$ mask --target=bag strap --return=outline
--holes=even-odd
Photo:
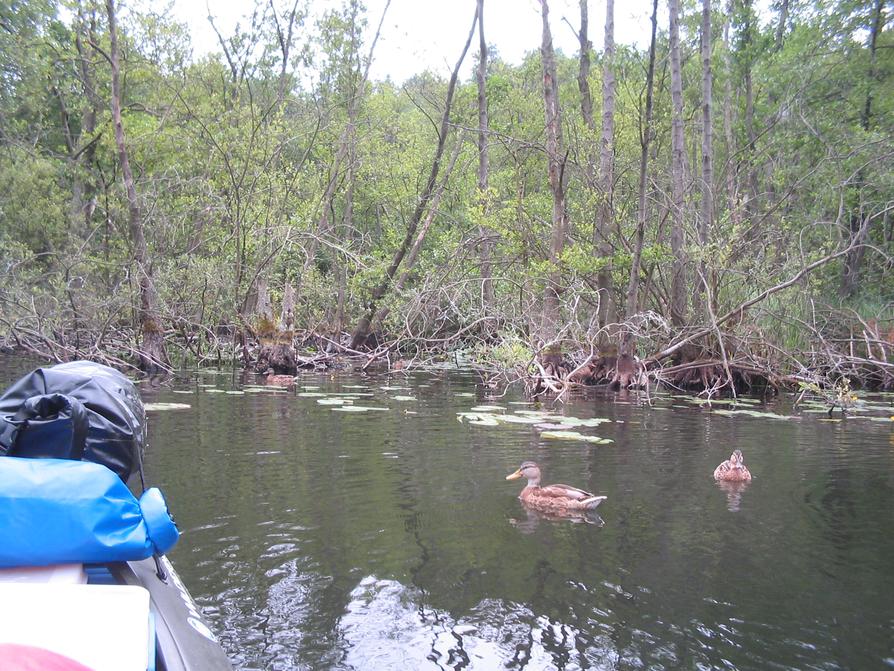
[[[75,398],[59,393],[31,397],[26,400],[12,418],[12,423],[17,425],[13,441],[5,451],[10,452],[14,446],[14,441],[22,430],[27,428],[28,420],[35,419],[49,418],[60,415],[70,417],[72,422],[72,435],[69,459],[82,460],[85,450],[89,421],[86,409],[80,401]],[[2,439],[2,429],[0,429],[0,439]],[[11,423],[8,418],[6,422]]]

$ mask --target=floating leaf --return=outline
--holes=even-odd
[[[332,411],[355,412],[378,411],[387,411],[390,409],[386,407],[363,406],[343,405],[344,406],[333,407]]]
[[[153,403],[145,403],[144,408],[147,412],[152,411],[156,411],[179,410],[190,409],[192,405],[180,403],[158,402]]]
[[[394,399],[392,400],[399,401],[417,401],[416,397],[412,396],[400,395],[396,395],[390,398]]]
[[[614,441],[596,436],[590,436],[571,431],[548,430],[541,433],[541,437],[549,439],[564,440],[571,440],[596,444],[609,444]]]
[[[221,389],[213,388],[207,388],[203,390],[206,393],[225,393],[225,391]]]
[[[338,398],[319,398],[316,402],[322,405],[339,405],[349,404],[353,402],[346,399]]]
[[[753,417],[770,419],[785,420],[796,419],[791,416],[785,416],[767,412],[762,412],[751,410],[715,410],[711,413],[726,416],[743,415]]]
[[[479,419],[471,419],[467,422],[470,424],[482,426],[498,426],[499,422],[495,418],[483,417]]]
[[[534,417],[501,414],[495,416],[500,422],[504,423],[525,424],[529,425],[539,423],[541,419]]]
[[[189,394],[191,395],[195,393],[193,390],[173,390],[173,393],[178,394]]]
[[[489,412],[500,411],[505,410],[505,406],[495,405],[481,405],[470,408],[472,412]]]
[[[465,392],[459,392],[454,394],[456,397],[460,397],[473,398],[477,395],[475,393]]]
[[[225,393],[229,395],[244,395],[245,392],[241,390],[229,390],[225,392]]]
[[[595,427],[607,422],[611,422],[611,420],[606,418],[579,418],[568,416],[561,416],[558,421],[560,423],[568,427],[578,426],[585,427]]]
[[[296,395],[300,397],[311,398],[315,398],[326,397],[327,394],[320,392],[300,392]]]

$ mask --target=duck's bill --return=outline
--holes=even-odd
[[[520,469],[515,471],[515,472],[511,474],[506,476],[505,480],[512,480],[520,478],[522,474]]]

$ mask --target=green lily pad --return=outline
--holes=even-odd
[[[596,444],[609,444],[614,442],[612,440],[595,436],[590,436],[571,431],[548,430],[543,432],[539,435],[543,438],[559,440],[571,440]]]
[[[474,412],[488,412],[501,411],[505,410],[505,406],[495,405],[481,405],[470,408],[470,410]]]
[[[180,410],[190,409],[192,405],[180,403],[160,402],[153,403],[146,403],[143,408],[148,412],[157,411]]]
[[[399,401],[404,401],[408,402],[411,401],[415,401],[418,399],[417,398],[413,396],[400,395],[396,395],[392,397],[391,396],[392,400]]]

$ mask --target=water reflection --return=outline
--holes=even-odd
[[[731,512],[739,512],[741,505],[742,494],[748,489],[750,482],[742,481],[731,481],[717,480],[716,484],[718,488],[725,492],[727,499],[727,509]]]
[[[602,517],[594,511],[560,511],[546,512],[530,506],[521,504],[526,515],[524,519],[513,518],[509,519],[510,524],[523,533],[530,534],[536,530],[542,521],[550,523],[559,523],[564,522],[576,524],[587,524],[602,527],[605,523]]]
[[[454,669],[549,669],[610,668],[619,657],[616,647],[608,635],[593,637],[568,622],[536,614],[527,606],[498,599],[484,599],[473,607],[467,617],[456,618],[446,611],[426,607],[425,594],[420,590],[409,588],[397,581],[368,576],[362,580],[350,594],[350,601],[338,625],[339,634],[345,645],[344,667],[354,669]]]

